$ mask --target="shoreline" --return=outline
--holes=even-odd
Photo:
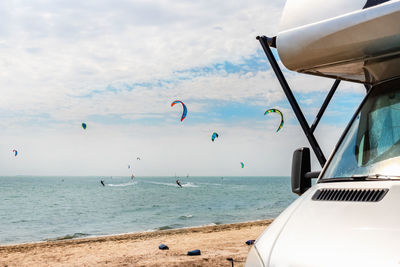
[[[157,232],[162,232],[162,233],[170,231],[176,231],[190,229],[194,229],[196,232],[196,228],[202,229],[208,227],[228,226],[235,225],[249,224],[251,225],[259,223],[257,222],[274,221],[273,217],[268,219],[263,219],[247,221],[219,224],[212,223],[196,226],[189,226],[185,227],[161,230],[159,229],[153,229],[134,232],[119,233],[115,234],[97,235],[87,235],[83,237],[70,238],[60,239],[63,237],[55,238],[51,238],[43,240],[37,241],[32,241],[24,242],[20,243],[0,244],[0,252],[3,247],[23,246],[27,246],[39,244],[44,243],[51,243],[67,241],[74,241],[83,240],[83,242],[87,242],[86,240],[90,241],[96,239],[118,238],[118,236],[126,236],[128,239],[131,235],[133,236],[139,234],[145,234]]]
[[[257,238],[273,220],[269,219],[248,222],[184,228],[120,234],[95,237],[87,237],[74,239],[5,245],[0,245],[0,266],[7,266],[52,266],[79,265],[100,266],[104,265],[111,266],[129,265],[142,266],[178,266],[182,264],[189,266],[201,266],[206,265],[223,266],[227,264],[226,257],[231,257],[237,260],[238,264],[246,258],[249,247],[244,241]],[[203,252],[201,256],[187,257],[186,252],[194,249],[199,249]],[[164,251],[158,250],[158,244],[165,243],[171,249]]]

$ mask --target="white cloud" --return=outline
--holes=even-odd
[[[37,0],[33,1],[4,1],[0,3],[0,15],[5,23],[0,24],[0,127],[2,134],[0,141],[0,166],[3,174],[18,174],[125,175],[124,166],[139,153],[145,158],[137,175],[164,175],[179,172],[207,175],[289,175],[291,152],[305,140],[298,127],[286,123],[285,130],[275,135],[275,126],[250,120],[246,125],[241,121],[236,125],[225,123],[213,124],[204,122],[196,125],[176,124],[181,108],[171,109],[170,104],[173,99],[187,100],[191,114],[206,114],[210,100],[220,105],[228,103],[251,103],[258,106],[274,104],[286,99],[272,71],[252,71],[245,67],[239,73],[228,73],[223,69],[195,74],[190,71],[225,63],[242,64],[246,59],[254,57],[261,48],[255,37],[260,34],[275,35],[284,1],[268,1],[254,0],[229,2],[209,0],[205,1],[162,0],[150,1],[106,0],[86,1]],[[297,93],[328,92],[333,81],[291,73],[287,73],[289,82]],[[110,125],[106,122],[89,121],[87,132],[80,129],[80,123],[94,116],[119,116],[123,120],[159,120],[159,125],[135,123]],[[215,144],[209,142],[209,130],[220,129],[222,136]],[[244,159],[248,167],[237,172],[233,166]],[[347,84],[343,87],[350,92],[360,91],[359,87]],[[11,158],[11,148],[19,148],[20,157]],[[281,106],[288,119],[293,118],[293,113]],[[335,128],[325,132],[332,135],[339,130]],[[316,107],[310,106],[305,112],[312,113]],[[267,160],[271,152],[275,152],[274,158]],[[113,85],[117,90],[106,90]],[[316,99],[309,96],[310,103]],[[188,156],[182,157],[183,150]]]
[[[74,119],[94,114],[134,113],[139,115],[145,112],[161,113],[166,111],[167,104],[175,97],[180,97],[214,99],[237,100],[246,96],[262,96],[261,90],[252,91],[256,84],[245,84],[240,76],[215,77],[205,77],[161,87],[147,88],[137,88],[132,92],[123,91],[117,94],[110,92],[96,96],[92,99],[82,99],[70,97],[89,94],[95,90],[104,90],[109,84],[131,84],[176,78],[176,71],[197,68],[227,61],[239,63],[245,58],[253,54],[260,47],[254,36],[264,32],[276,32],[283,1],[268,2],[256,0],[231,3],[216,1],[122,1],[43,1],[24,1],[2,2],[0,6],[0,13],[6,23],[0,27],[0,110],[18,112],[20,117],[38,114],[49,114],[57,120]],[[204,94],[202,85],[210,88]],[[237,85],[228,79],[239,81]],[[192,111],[196,111],[196,107],[192,106]]]
[[[272,72],[248,74],[225,74],[221,72],[195,78],[189,76],[187,81],[178,82],[176,71],[197,68],[227,61],[239,63],[260,48],[254,36],[264,33],[276,33],[283,2],[245,1],[230,3],[215,1],[204,1],[200,2],[159,0],[161,1],[31,1],[4,2],[0,7],[0,12],[8,19],[0,35],[0,86],[1,90],[0,107],[6,110],[20,111],[31,114],[48,113],[58,119],[76,118],[93,114],[142,113],[145,108],[151,106],[146,112],[162,113],[166,111],[164,104],[175,98],[232,101],[257,100],[259,104],[282,100],[284,96]],[[172,80],[172,84],[165,84],[151,88],[137,88],[131,92],[111,93],[99,94],[92,99],[79,99],[70,97],[89,94],[95,90],[104,90],[109,84],[122,85],[156,81],[161,79]],[[299,92],[307,92],[329,88],[329,81],[317,80],[289,73],[289,82],[295,84],[294,89]]]
[[[0,51],[2,73],[0,77],[0,86],[3,91],[2,104],[12,101],[22,105],[28,104],[21,99],[27,98],[33,102],[61,100],[67,93],[71,94],[89,92],[95,89],[101,89],[114,82],[135,83],[170,77],[175,70],[183,70],[225,61],[239,62],[242,58],[253,54],[258,45],[255,35],[267,31],[276,31],[276,21],[279,17],[281,2],[266,4],[262,1],[242,1],[235,4],[215,1],[192,2],[187,1],[30,1],[4,2],[0,10],[9,19],[0,36],[2,45]],[[274,14],[274,18],[266,14]]]

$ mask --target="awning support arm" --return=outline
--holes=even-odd
[[[275,45],[275,39],[264,36],[258,36],[257,39],[260,43],[271,65],[291,106],[306,136],[322,168],[326,161],[326,159],[313,133],[328,104],[336,90],[337,86],[338,86],[340,81],[336,80],[332,87],[319,112],[311,129],[308,123],[305,118],[285,78],[270,48],[270,45],[274,47]]]
[[[326,109],[336,90],[340,83],[340,80],[335,80],[335,81],[323,103],[310,129],[313,134],[315,130]]]

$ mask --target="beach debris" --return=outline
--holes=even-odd
[[[158,248],[161,250],[169,250],[169,247],[168,246],[164,244],[160,244]]]
[[[187,255],[190,256],[192,256],[201,255],[201,251],[197,249],[197,250],[188,251]]]
[[[171,104],[171,106],[172,108],[175,104],[180,103],[182,104],[183,108],[183,112],[181,118],[181,122],[186,118],[187,112],[187,108],[185,104],[181,101],[179,100],[175,100],[177,101],[173,101]]]
[[[178,180],[180,179],[176,180],[176,184],[181,188],[182,188],[181,182]]]
[[[284,122],[284,118],[282,112],[280,110],[276,109],[272,108],[274,109],[269,109],[263,114],[265,115],[269,113],[276,113],[280,114],[281,118],[281,122],[277,130],[275,131],[278,132],[283,126]]]
[[[87,128],[87,124],[83,122],[82,121],[82,125],[81,123],[83,129],[85,130]]]
[[[230,261],[232,265],[232,267],[234,267],[234,259],[232,258],[227,258],[226,260]]]
[[[213,143],[215,139],[219,137],[218,133],[215,132],[213,133],[211,139]]]
[[[241,166],[241,168],[244,168],[244,163],[242,162],[240,162]]]
[[[245,243],[248,245],[253,245],[255,241],[256,240],[247,240]]]
[[[11,151],[13,152],[15,157],[18,155],[18,151],[14,149]]]
[[[231,258],[226,258],[226,260],[231,262],[232,263],[232,267],[234,267],[234,262],[245,262],[241,260],[236,260],[230,257]]]

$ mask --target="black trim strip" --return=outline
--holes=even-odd
[[[383,3],[386,2],[391,1],[389,0],[367,0],[367,1],[364,7],[362,8],[364,9],[378,5]]]

